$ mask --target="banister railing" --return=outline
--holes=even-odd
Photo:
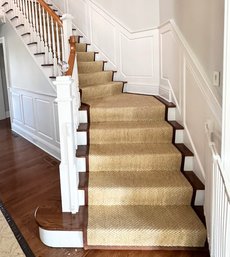
[[[44,0],[12,0],[12,3],[16,5],[19,11],[28,22],[24,32],[31,32],[31,42],[37,42],[38,48],[38,52],[45,53],[45,57],[44,64],[53,64],[53,72],[52,76],[57,76],[61,74],[59,67],[61,67],[63,61],[67,60],[69,54],[66,49],[66,45],[68,45],[68,40],[71,35],[72,23],[65,19],[62,20],[51,8]]]
[[[216,146],[212,138],[213,133],[210,128],[208,122],[205,127],[206,134],[208,142],[209,150],[209,155],[211,155],[212,162],[211,165],[211,172],[206,174],[206,184],[205,188],[206,192],[205,197],[205,210],[207,225],[209,245],[210,247],[210,257],[230,257],[230,247],[229,243],[230,235],[230,185],[226,175],[223,170],[220,156],[217,151]]]

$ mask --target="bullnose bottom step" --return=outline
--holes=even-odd
[[[125,249],[131,247],[144,248],[169,247],[204,247],[206,239],[206,229],[195,213],[191,206],[88,206],[87,244],[86,248],[107,248],[107,246],[123,248]]]

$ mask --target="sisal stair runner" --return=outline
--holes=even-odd
[[[182,155],[172,143],[173,129],[165,120],[165,106],[154,97],[122,93],[123,82],[113,82],[113,72],[104,70],[104,64],[100,61],[95,61],[95,54],[91,52],[86,52],[87,46],[77,45],[80,88],[82,96],[82,101],[90,106],[90,116],[88,170],[89,174],[88,191],[88,218],[85,248],[119,248],[123,249],[136,248],[150,249],[156,247],[203,247],[206,239],[206,229],[190,205],[193,193],[193,188],[180,170],[182,159]]]

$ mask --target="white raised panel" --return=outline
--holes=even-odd
[[[115,28],[112,23],[111,23],[102,16],[101,15],[97,13],[97,11],[92,8],[91,11],[92,12],[91,19],[91,26],[92,40],[98,49],[103,49],[103,53],[114,65],[116,62],[116,51],[115,44],[116,36],[116,32]]]
[[[20,94],[16,93],[12,93],[12,112],[13,110],[12,114],[13,114],[12,116],[13,120],[20,122],[23,122],[23,118],[21,104]]]
[[[120,56],[121,62],[121,69],[124,76],[131,77],[153,77],[153,36],[151,37],[147,37],[135,39],[131,39],[127,38],[124,34],[121,34],[121,52]]]
[[[33,102],[33,98],[28,96],[24,96],[23,94],[22,99],[23,114],[24,120],[24,124],[29,128],[34,130],[35,128],[35,118]]]
[[[36,111],[37,120],[36,118],[37,124],[37,130],[39,134],[51,140],[53,140],[53,124],[54,122],[52,110],[52,104],[50,101],[46,100],[39,99],[35,99]]]

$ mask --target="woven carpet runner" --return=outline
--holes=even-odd
[[[94,61],[94,53],[85,52],[86,48],[81,45],[77,45],[80,88],[82,93],[82,101],[90,106],[89,155],[88,215],[87,238],[87,245],[97,247],[155,247],[159,246],[166,247],[170,246],[181,247],[203,247],[206,239],[206,230],[190,205],[193,191],[192,187],[180,171],[182,155],[172,143],[173,129],[165,120],[165,106],[152,96],[146,96],[122,93],[123,83],[113,81],[113,73],[109,71],[103,71],[103,62]]]

